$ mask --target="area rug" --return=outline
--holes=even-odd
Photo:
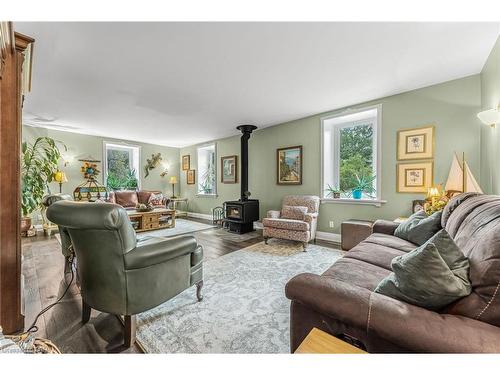
[[[137,338],[146,352],[151,353],[289,353],[289,310],[290,302],[285,296],[284,290],[286,282],[299,273],[306,272],[321,274],[344,254],[340,251],[310,244],[307,252],[299,251],[276,242],[267,246],[262,242],[204,263],[204,298],[202,302],[197,303],[193,286],[169,301],[149,311],[137,316]]]
[[[136,238],[153,237],[172,237],[184,234],[211,229],[217,226],[202,223],[190,220],[180,219],[176,219],[176,224],[174,228],[162,229],[151,231],[138,233]]]

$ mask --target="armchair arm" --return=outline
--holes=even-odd
[[[138,243],[137,247],[130,251],[124,255],[125,267],[127,270],[143,268],[165,262],[169,260],[177,257],[195,252],[198,246],[196,239],[192,236],[185,236],[172,239],[167,239],[154,237],[142,242]]]
[[[305,220],[303,220],[307,222],[310,223],[314,220],[317,219],[318,215],[318,213],[306,213],[305,216]]]
[[[320,313],[362,330],[366,330],[369,339],[374,336],[381,338],[409,351],[422,352],[443,352],[447,353],[456,352],[460,353],[471,352],[498,352],[500,348],[500,328],[480,321],[457,315],[441,314],[400,301],[391,298],[377,293],[327,277],[311,274],[300,274],[289,281],[286,286],[285,293],[288,298],[299,302]]]
[[[375,221],[372,228],[374,234],[375,233],[379,233],[383,234],[394,235],[394,233],[396,229],[399,225],[399,223],[387,220],[380,220],[380,219]]]
[[[271,218],[276,219],[280,218],[281,212],[276,210],[269,210],[267,213],[267,218]]]

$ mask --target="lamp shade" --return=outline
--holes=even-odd
[[[483,111],[477,114],[477,116],[483,124],[490,125],[494,125],[500,123],[500,111],[497,109],[492,109],[484,111]]]
[[[178,180],[177,182],[177,177],[175,176],[171,176],[169,180],[169,183],[172,184],[177,184]]]
[[[53,180],[59,183],[64,183],[68,181],[64,172],[59,170],[58,170],[54,173]]]

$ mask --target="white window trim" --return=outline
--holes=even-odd
[[[141,189],[142,175],[141,177],[142,167],[142,148],[140,145],[119,141],[103,140],[103,153],[102,151],[103,158],[103,180],[102,182],[104,186],[106,186],[108,165],[107,167],[107,145],[122,147],[133,147],[138,149],[138,168],[137,173],[138,185],[137,189],[139,190]]]
[[[196,197],[209,198],[218,198],[217,190],[218,192],[218,165],[217,142],[210,142],[208,143],[201,144],[196,147],[196,185],[195,183],[196,190]],[[198,149],[214,145],[215,173],[215,192],[207,194],[201,193],[199,192],[200,170],[198,163]]]
[[[325,116],[320,118],[321,123],[320,146],[320,157],[321,161],[320,172],[320,190],[319,195],[322,203],[354,204],[359,205],[373,205],[379,207],[388,201],[382,199],[381,183],[382,167],[381,159],[382,145],[382,140],[380,135],[382,134],[382,104],[379,104],[360,108],[350,109],[331,115]],[[376,186],[377,194],[376,199],[365,199],[343,198],[336,199],[332,198],[325,198],[323,189],[324,187],[324,139],[325,121],[335,118],[357,113],[366,111],[376,109],[377,111],[377,125],[374,129],[373,135],[375,139],[376,148],[375,155],[376,172],[377,176],[376,181]],[[334,173],[338,175],[338,168],[334,168]],[[337,157],[334,163],[338,163],[339,161]]]

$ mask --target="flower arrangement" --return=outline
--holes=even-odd
[[[425,204],[424,205],[424,210],[427,215],[431,215],[436,212],[443,210],[447,204],[449,200],[448,196],[447,196],[446,192],[441,189],[441,185],[437,187],[434,187],[429,189]]]

